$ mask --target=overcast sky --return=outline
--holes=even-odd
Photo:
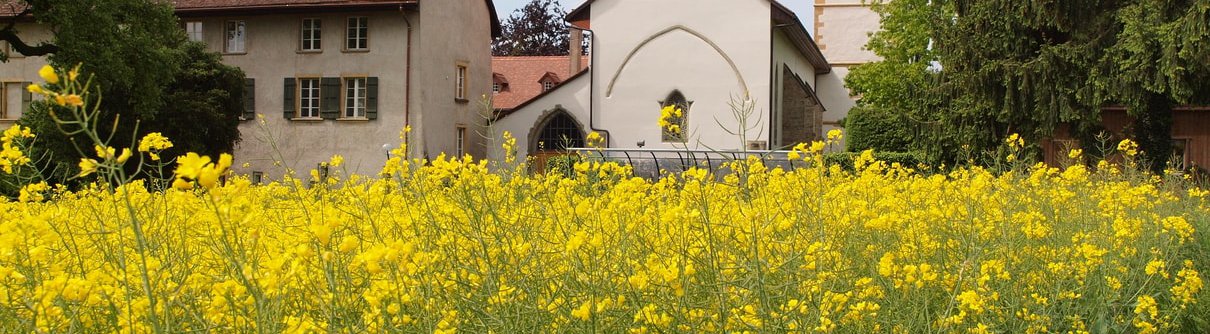
[[[808,29],[808,32],[814,33],[812,28],[814,16],[813,13],[814,7],[809,5],[815,1],[809,0],[780,0],[780,2],[795,11]],[[493,0],[499,16],[502,22],[517,9],[523,6],[532,0]],[[562,5],[566,11],[570,11],[584,2],[584,0],[558,0]]]

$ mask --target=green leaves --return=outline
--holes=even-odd
[[[918,126],[935,126],[935,131],[924,131],[912,138],[917,146],[937,150],[935,157],[952,162],[958,147],[970,144],[975,151],[988,151],[1009,133],[1019,133],[1032,143],[1051,136],[1057,127],[1068,123],[1081,137],[1100,130],[1100,108],[1109,105],[1126,105],[1135,118],[1163,120],[1171,116],[1142,117],[1149,113],[1172,113],[1157,106],[1210,102],[1210,50],[1210,2],[1198,0],[1046,1],[903,0],[877,3],[874,8],[882,17],[882,30],[874,34],[867,46],[884,60],[855,67],[846,81],[863,108],[906,115]],[[1166,143],[1171,124],[1162,121],[1139,127],[1149,129],[1132,135],[1153,137],[1139,142]],[[942,66],[937,73],[920,64],[932,61]]]

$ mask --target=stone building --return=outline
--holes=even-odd
[[[439,154],[485,156],[483,132],[489,110],[478,102],[491,92],[491,42],[501,31],[492,0],[174,0],[175,11],[188,38],[205,43],[213,51],[221,53],[225,63],[241,68],[247,76],[248,113],[263,116],[263,123],[250,117],[240,125],[242,139],[235,150],[235,172],[277,178],[284,170],[274,162],[305,172],[338,153],[343,156],[350,173],[374,174],[382,167],[389,149],[399,146],[401,129],[410,125],[413,130],[408,141],[414,156],[435,157]],[[22,84],[37,80],[37,69],[47,61],[42,57],[24,57],[0,64],[0,74],[6,95],[4,120],[19,117]],[[30,21],[22,27],[23,37],[48,38],[48,30]]]

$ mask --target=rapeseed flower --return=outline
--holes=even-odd
[[[1124,139],[1120,141],[1117,147],[1117,150],[1127,157],[1132,157],[1138,154],[1138,145],[1133,141],[1129,139]]]
[[[48,65],[44,65],[38,72],[42,79],[48,83],[53,84],[58,84],[60,80],[55,70],[52,66]]]
[[[465,158],[409,159],[403,151],[392,151],[388,177],[378,179],[351,175],[337,183],[311,184],[291,173],[263,186],[229,172],[233,157],[187,154],[176,161],[172,188],[198,191],[155,190],[164,185],[154,182],[85,186],[75,191],[30,184],[16,201],[0,201],[0,255],[0,286],[0,327],[16,332],[148,332],[204,328],[224,332],[469,332],[473,333],[584,332],[822,332],[845,333],[987,332],[1086,332],[1098,326],[1137,332],[1200,332],[1196,319],[1206,308],[1198,239],[1210,216],[1204,203],[1207,191],[1173,181],[1138,180],[1108,161],[1103,169],[1077,165],[1062,170],[1041,166],[1003,174],[972,166],[932,175],[876,160],[871,150],[857,155],[852,171],[821,162],[780,169],[756,159],[734,162],[731,175],[697,167],[654,180],[636,177],[629,166],[589,159],[575,163],[573,175],[532,175],[522,166],[514,171],[492,171],[488,163]],[[89,152],[90,171],[104,174],[135,154],[129,149],[100,146]],[[133,151],[152,153],[167,147],[167,138],[149,133]],[[792,152],[819,158],[815,143],[800,143]],[[4,137],[19,146],[22,131],[9,129]]]
[[[81,159],[78,165],[80,172],[77,176],[82,177],[95,173],[99,165],[97,161],[93,159],[86,159]]]

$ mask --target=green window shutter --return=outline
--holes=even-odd
[[[336,119],[340,117],[341,113],[340,107],[341,107],[340,99],[342,95],[341,92],[341,78],[322,78],[320,91],[321,99],[321,117],[324,119]]]
[[[251,120],[256,117],[255,112],[255,79],[251,78],[245,79],[244,94],[244,109],[243,120]]]
[[[295,95],[297,82],[295,78],[285,78],[284,83],[283,112],[286,119],[291,119],[295,117],[296,99]]]
[[[369,77],[367,80],[367,88],[366,115],[368,119],[373,120],[377,119],[378,113],[378,77]]]

